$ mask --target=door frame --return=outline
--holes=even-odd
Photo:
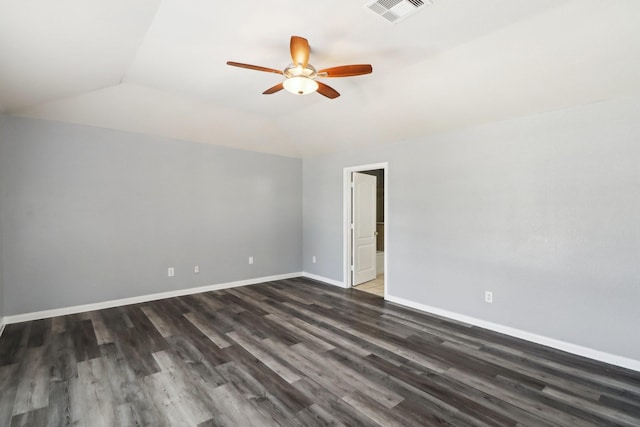
[[[388,206],[389,196],[389,167],[388,162],[377,163],[347,167],[343,169],[343,265],[343,280],[345,288],[351,288],[353,285],[353,276],[351,270],[352,248],[351,218],[353,209],[351,191],[352,173],[380,169],[384,170],[384,272],[385,276],[384,291],[384,298],[387,299],[389,282],[388,279],[388,234],[389,212]]]

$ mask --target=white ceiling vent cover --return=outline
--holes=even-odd
[[[432,4],[434,0],[376,0],[366,5],[367,7],[390,22],[396,23],[402,20],[420,10],[425,6]]]

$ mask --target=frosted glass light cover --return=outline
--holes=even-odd
[[[283,85],[286,90],[292,93],[300,95],[305,95],[314,92],[318,89],[318,83],[314,80],[304,76],[296,76],[286,79],[283,83]]]

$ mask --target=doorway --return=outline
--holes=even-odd
[[[388,255],[387,234],[388,214],[388,163],[378,163],[366,165],[344,168],[344,274],[346,287],[350,287],[381,296],[386,298],[388,287],[388,268],[387,263]]]

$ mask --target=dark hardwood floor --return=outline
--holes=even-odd
[[[408,426],[415,425],[640,426],[640,374],[589,360],[471,326],[406,309],[366,293],[323,285],[307,279],[293,279],[17,324],[7,325],[0,341],[0,426],[178,426],[359,425]]]

